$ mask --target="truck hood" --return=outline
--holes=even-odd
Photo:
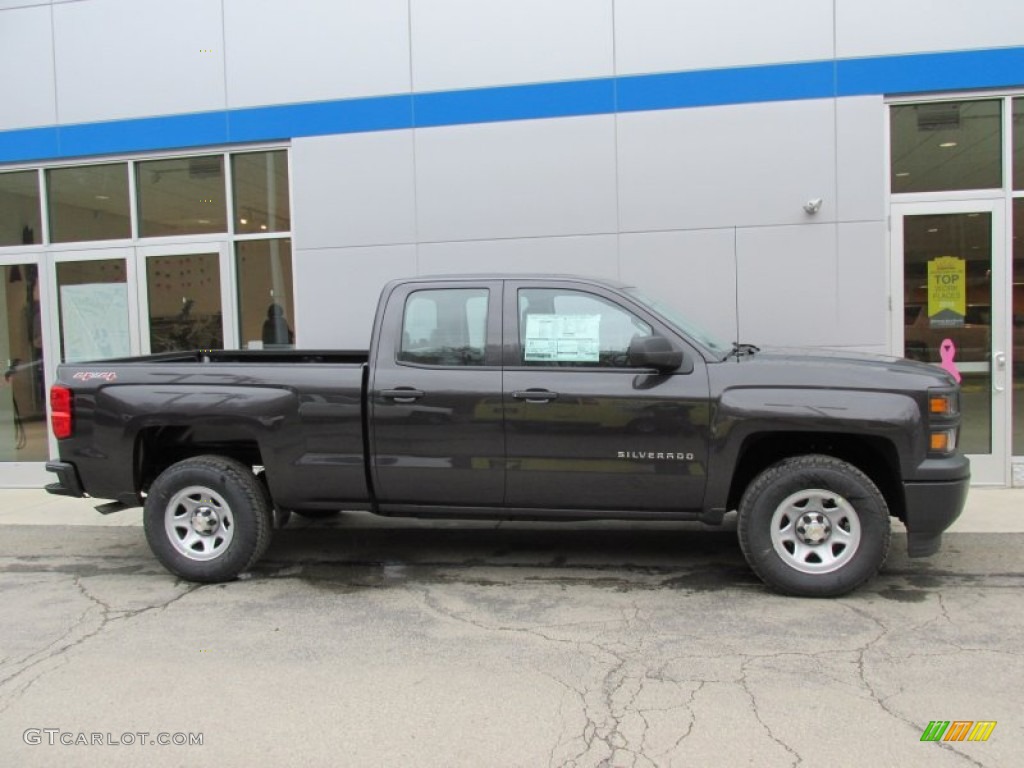
[[[896,357],[836,349],[767,347],[755,353],[729,358],[721,363],[721,373],[732,379],[728,366],[735,367],[738,379],[776,386],[806,386],[838,388],[905,390],[932,387],[948,387],[957,385],[952,375],[937,366]]]

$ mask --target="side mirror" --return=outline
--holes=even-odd
[[[682,351],[675,348],[667,338],[657,336],[635,337],[631,342],[628,349],[628,360],[630,367],[652,368],[661,373],[673,372],[684,368],[684,357]],[[685,361],[689,364],[680,372],[689,373],[693,370],[692,361]]]

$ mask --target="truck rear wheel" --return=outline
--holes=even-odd
[[[230,580],[253,565],[261,557],[269,543],[273,522],[271,504],[259,480],[244,464],[232,459],[213,455],[194,457],[174,464],[159,475],[150,488],[144,507],[144,528],[150,548],[165,568],[184,579],[200,582],[220,582]]]
[[[741,548],[752,570],[771,587],[785,594],[814,597],[830,597],[848,593],[874,576],[885,562],[890,542],[889,512],[885,500],[870,478],[851,464],[826,455],[805,455],[786,459],[766,469],[753,480],[746,490],[739,505],[738,532]]]

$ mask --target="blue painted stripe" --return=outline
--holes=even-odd
[[[618,109],[623,112],[655,110],[770,101],[828,98],[834,95],[834,61],[827,61],[634,76],[618,77]]]
[[[413,128],[411,95],[390,96],[231,110],[227,112],[228,142],[261,141],[296,137]]]
[[[0,162],[20,162],[126,152],[286,139],[297,137],[519,120],[845,96],[1024,86],[1024,47],[857,58],[605,78],[292,104],[71,125],[0,131]]]
[[[489,88],[418,94],[414,95],[415,127],[429,127],[488,122],[601,114],[608,114],[615,111],[615,78],[599,79]]]
[[[225,112],[220,111],[180,115],[61,126],[58,130],[61,157],[69,157],[96,154],[153,150],[171,147],[189,147],[224,143],[229,142]]]
[[[1015,87],[1024,85],[1024,47],[945,53],[918,54],[842,60],[837,60],[837,96],[846,96],[880,94],[924,93],[933,91]]]
[[[18,130],[0,131],[0,162],[22,162],[45,158],[60,157],[58,127],[44,127]]]

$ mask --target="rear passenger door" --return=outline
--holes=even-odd
[[[506,426],[507,478],[506,504],[511,507],[589,510],[668,510],[699,509],[703,501],[706,477],[708,437],[708,382],[704,359],[658,319],[609,290],[578,283],[508,281],[505,290],[505,358],[504,395]],[[665,336],[684,353],[684,367],[670,375],[630,367],[628,349],[633,337]]]
[[[389,505],[449,505],[453,507],[501,506],[504,495],[504,446],[500,355],[502,282],[485,280],[401,284],[390,294],[378,333],[378,344],[369,387],[372,470],[378,502]]]

